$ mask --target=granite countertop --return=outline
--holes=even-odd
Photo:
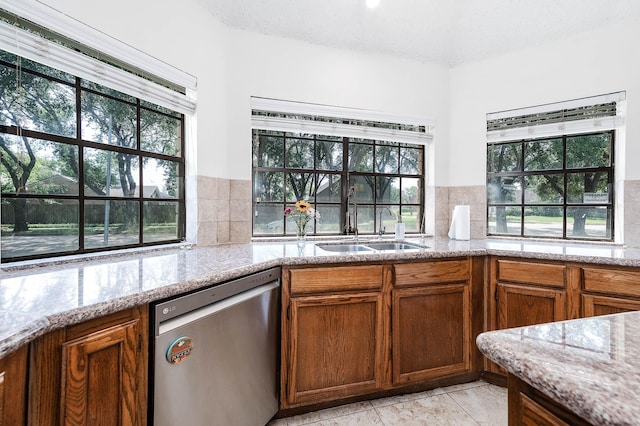
[[[314,264],[470,256],[494,254],[544,259],[553,259],[640,267],[640,250],[615,246],[506,240],[481,240],[461,241],[426,238],[408,238],[407,241],[427,246],[424,250],[403,252],[335,253],[324,251],[311,240],[301,249],[292,241],[271,241],[203,247],[184,246],[150,250],[132,250],[121,253],[91,257],[50,260],[34,264],[5,264],[0,271],[0,358],[46,332],[118,311],[169,297],[280,265]]]
[[[638,398],[640,391],[640,311],[517,328],[483,333],[477,337],[477,346],[487,357],[504,367],[510,372],[591,423],[599,425],[625,425],[636,424],[640,418],[640,402]]]

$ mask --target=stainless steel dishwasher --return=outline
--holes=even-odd
[[[276,268],[231,281],[187,295],[152,305],[151,314],[154,330],[153,361],[150,414],[154,425],[187,425],[264,426],[278,410],[278,375],[280,288],[280,268]]]

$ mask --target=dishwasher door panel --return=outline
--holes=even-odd
[[[154,405],[154,424],[160,426],[193,425],[219,425],[264,426],[278,410],[279,288],[275,283],[250,291],[251,297],[245,300],[242,294],[233,297],[238,303],[219,302],[225,304],[222,309],[163,333],[155,338]],[[172,364],[166,360],[167,349],[180,337],[189,337],[194,345],[190,353],[181,363]]]

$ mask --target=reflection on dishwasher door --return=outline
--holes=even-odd
[[[258,279],[252,276],[224,284],[226,289],[215,287],[184,297],[189,298],[197,297],[208,302],[222,294],[257,285],[256,287],[195,309],[193,300],[174,300],[155,305],[156,325],[153,383],[153,424],[164,426],[189,425],[264,426],[278,410],[278,383],[279,279],[280,269]],[[190,310],[163,322],[156,317],[164,312],[171,312],[172,308]],[[260,282],[275,277],[277,281]],[[241,280],[252,280],[250,285]]]

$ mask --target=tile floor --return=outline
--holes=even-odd
[[[379,425],[383,426],[440,425],[462,426],[467,425],[499,426],[507,425],[507,393],[506,389],[480,381],[436,389],[428,391],[360,402],[292,417],[271,421],[267,426],[296,426],[300,425],[327,426]]]

